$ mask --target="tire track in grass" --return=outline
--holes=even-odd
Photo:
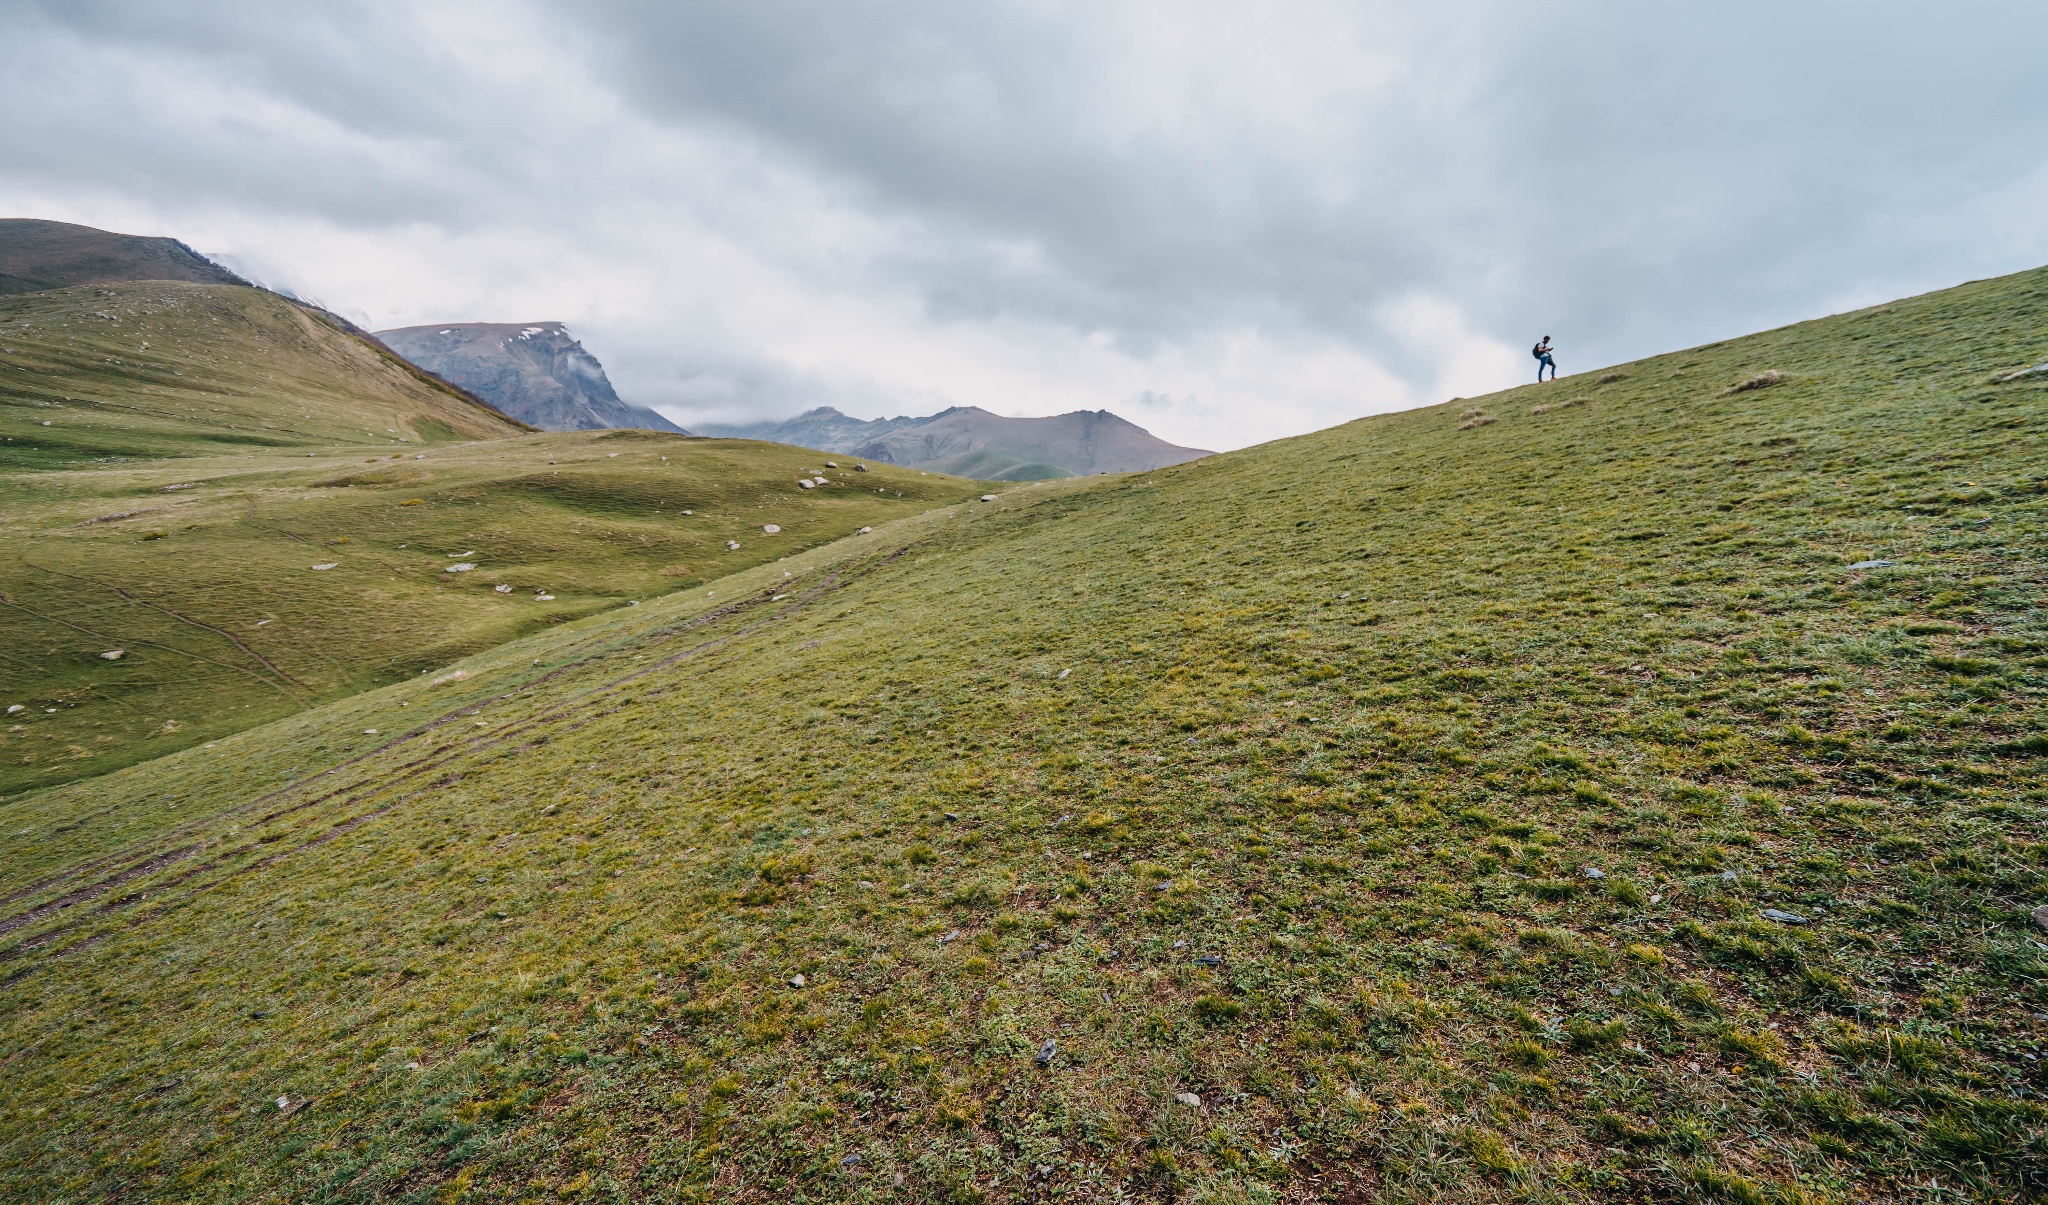
[[[630,672],[563,701],[529,719],[459,744],[444,744],[385,772],[372,784],[360,780],[265,815],[250,823],[265,824],[368,788],[355,802],[365,801],[405,780],[433,773],[458,760],[511,744],[515,739],[567,718],[576,708],[663,669],[667,669],[754,634],[766,626],[801,611],[841,584],[847,570],[829,574],[768,619],[697,645]],[[511,700],[543,683],[583,667],[617,649],[657,639],[689,627],[701,627],[760,606],[765,600],[758,596],[724,606],[674,627],[656,630],[556,668],[514,690],[459,708],[392,742],[194,824],[210,826],[279,799],[304,786],[422,738],[439,728],[473,716],[492,704]],[[0,922],[0,934],[11,932],[60,910],[98,898],[121,885],[184,860],[218,844],[218,839],[152,855],[107,879]],[[237,868],[225,876],[128,923],[132,926],[146,923],[236,877],[277,864],[294,853],[319,846],[433,789],[460,780],[457,772],[380,808],[348,820],[289,850]],[[0,953],[1,965],[47,947],[56,938],[90,921],[82,919],[34,935]],[[172,887],[224,864],[225,856],[188,869],[163,886]],[[612,707],[587,714],[560,731],[572,733],[618,710]],[[104,932],[50,953],[49,958],[59,957],[98,941]],[[146,894],[111,901],[94,915],[141,902]],[[906,554],[910,544],[875,563],[888,564]],[[9,983],[29,972],[31,966],[6,976]],[[771,597],[777,585],[769,585],[760,594]],[[245,845],[233,853],[255,848]]]

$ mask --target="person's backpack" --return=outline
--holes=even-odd
[[[1540,342],[1532,348],[1532,357],[1540,360],[1546,353],[1545,349]]]

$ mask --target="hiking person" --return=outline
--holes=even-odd
[[[1548,366],[1553,381],[1556,376],[1557,370],[1552,354],[1551,337],[1546,334],[1532,349],[1532,355],[1538,360],[1538,383],[1543,382],[1543,369]]]

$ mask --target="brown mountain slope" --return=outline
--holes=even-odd
[[[1056,466],[1073,475],[1144,471],[1201,458],[1209,452],[1170,444],[1108,411],[1082,411],[1042,418],[1008,418],[974,407],[953,407],[917,424],[890,431],[855,451],[860,455],[907,465],[926,465],[979,453]]]
[[[74,286],[145,280],[171,280],[211,284],[247,284],[241,278],[204,258],[176,239],[120,234],[67,223],[36,219],[0,219],[0,294],[19,294]]]

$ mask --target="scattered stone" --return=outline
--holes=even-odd
[[[495,592],[502,594],[508,594],[512,592],[513,588],[510,584],[500,584],[494,587]]]
[[[981,502],[992,502],[996,500],[998,496],[994,494],[985,494],[979,497]]]
[[[1186,948],[1187,944],[1185,940],[1178,940],[1173,943],[1172,949],[1178,950]]]
[[[460,562],[447,566],[444,570],[445,573],[459,573],[472,571],[477,568],[477,564],[470,562]]]
[[[312,565],[311,569],[318,571],[329,570],[338,566],[336,562],[325,563]]]
[[[1761,915],[1766,919],[1774,922],[1791,925],[1803,925],[1809,923],[1808,918],[1797,914],[1774,908],[1767,908],[1762,910]]]
[[[1180,1092],[1174,1097],[1177,1102],[1188,1107],[1199,1109],[1202,1105],[1202,1101],[1199,1095],[1191,1092]]]
[[[857,463],[853,471],[858,472],[865,473],[869,471],[867,467],[864,463]]]
[[[2036,926],[2048,930],[2048,903],[2032,909],[2031,916]],[[8,708],[10,714],[22,708],[18,706]]]
[[[422,1065],[417,1061],[411,1061],[404,1065],[407,1070],[420,1070]]]
[[[839,1162],[839,1168],[845,1169],[857,1166],[864,1162],[864,1157],[859,1153],[852,1153],[842,1158]]]
[[[1737,881],[1739,877],[1736,871],[1732,870],[1724,870],[1719,876],[1722,881],[1732,883]]]
[[[101,659],[113,661],[122,659],[125,655],[125,650],[116,649],[107,651],[100,654]]]
[[[858,534],[870,534],[874,529],[870,526],[865,526],[860,528]]]
[[[1592,880],[1601,880],[1606,877],[1605,873],[1601,868],[1589,866],[1582,869],[1583,873],[1586,878]]]
[[[163,492],[167,492],[194,488],[197,483],[176,483],[162,487]]]
[[[943,819],[949,822],[956,821],[960,818],[957,813],[947,812],[943,814]]]
[[[1779,384],[1784,380],[1783,373],[1771,368],[1728,387],[1723,392],[1724,396],[1766,388]]]
[[[537,594],[534,601],[554,601],[556,596],[551,594]]]
[[[797,483],[800,488],[808,490],[815,488],[815,482],[809,479],[799,479]]]
[[[1653,905],[1660,904],[1663,898],[1662,893],[1651,895],[1649,902]]]
[[[2048,360],[2040,364],[1998,377],[1998,383],[2004,383],[2026,379],[2031,377],[2048,375]]]
[[[961,936],[961,931],[957,929],[953,929],[939,938],[939,944],[947,944],[957,939]]]
[[[1063,669],[1057,676],[1057,680],[1065,680],[1071,673],[1071,668]]]
[[[1195,962],[1199,965],[1210,967],[1220,966],[1223,963],[1220,957],[1212,955],[1207,955],[1196,958]]]
[[[803,974],[798,973],[789,980],[789,986],[800,989],[806,986],[806,978]]]
[[[825,463],[827,468],[836,468],[840,467],[837,462],[827,461]]]
[[[16,704],[14,705],[9,705],[5,713],[11,715],[26,710],[25,705]]]
[[[726,545],[729,551],[736,551],[740,549],[740,544],[736,541],[728,541]]]
[[[1887,559],[1871,559],[1850,564],[1847,568],[1851,571],[1874,569],[1894,566],[1895,562]]]
[[[1058,1048],[1055,1040],[1048,1038],[1040,1047],[1035,1057],[1036,1064],[1042,1068],[1050,1066],[1057,1053]]]
[[[768,534],[777,534],[782,530],[777,524],[764,524],[762,530]]]
[[[277,1106],[281,1111],[290,1109],[290,1098],[286,1095],[281,1095],[277,1100]]]

